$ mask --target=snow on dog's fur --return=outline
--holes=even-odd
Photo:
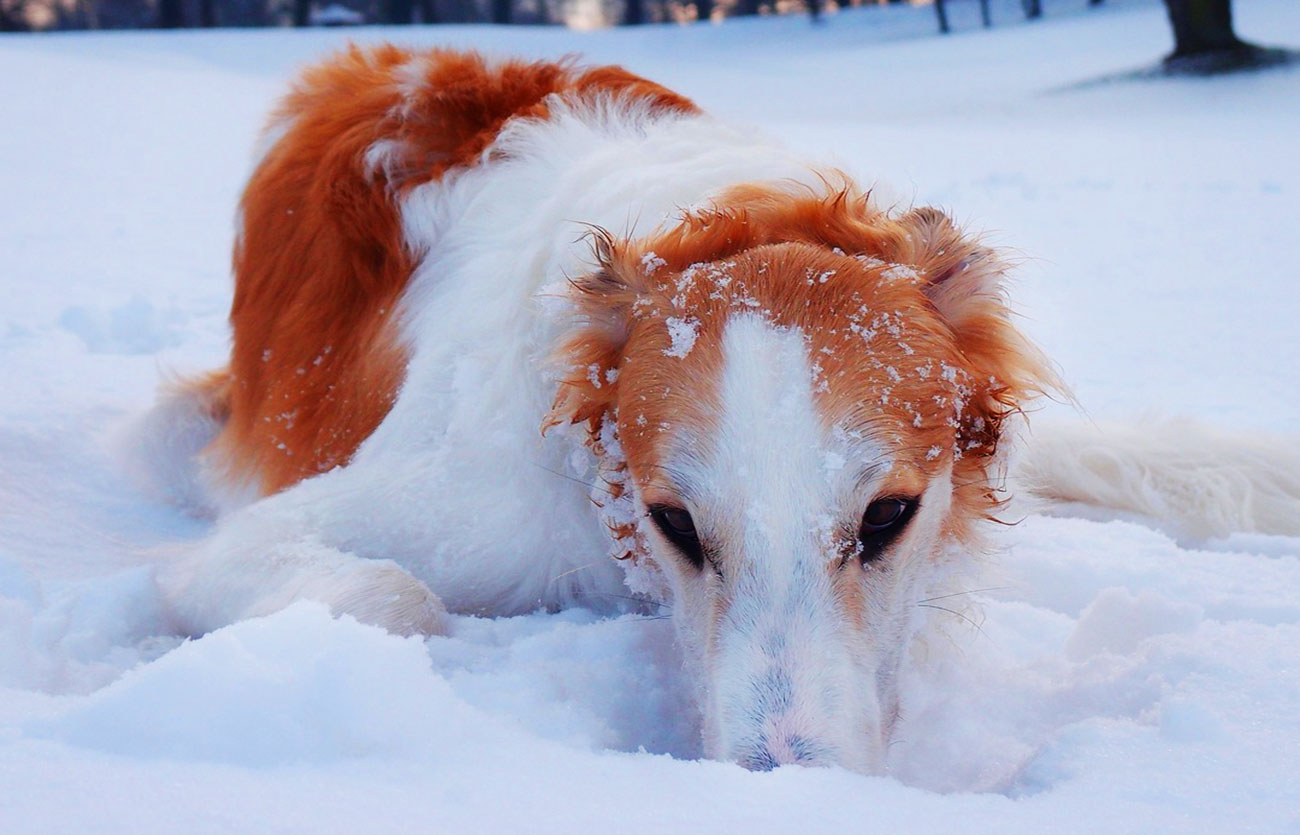
[[[203,546],[164,567],[161,578],[179,628],[195,634],[308,597],[400,634],[442,631],[446,610],[499,616],[578,603],[608,609],[632,592],[669,602],[699,695],[707,754],[762,769],[783,763],[834,763],[878,773],[898,707],[896,678],[925,600],[980,552],[980,532],[999,507],[1006,421],[1055,380],[1044,360],[1013,328],[1001,287],[1005,263],[936,210],[879,207],[849,178],[705,116],[687,99],[619,69],[484,60],[474,54],[380,48],[350,51],[306,72],[275,117],[241,205],[230,368],[168,394],[146,426],[167,429],[153,460],[172,458],[173,495],[195,497],[225,515]],[[204,429],[217,432],[192,461],[179,461]]]

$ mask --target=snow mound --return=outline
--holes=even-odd
[[[120,755],[234,763],[252,766],[370,756],[404,756],[459,750],[505,732],[454,695],[445,679],[435,674],[421,640],[398,638],[349,618],[333,619],[322,605],[303,602],[272,616],[239,623],[186,643],[150,664],[135,669],[57,717],[28,724],[29,735]]]
[[[42,584],[20,566],[0,557],[0,687],[21,688],[56,693],[87,693],[108,684],[132,666],[155,659],[181,642],[167,633],[165,614],[149,567],[135,567],[90,580]]]

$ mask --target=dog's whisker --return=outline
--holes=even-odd
[[[601,491],[614,498],[618,498],[612,491],[593,482],[588,482],[582,479],[556,470],[534,461],[528,462],[538,468],[564,479],[586,487],[589,489]]]
[[[603,560],[596,560],[573,568],[553,576],[547,582],[549,586],[566,577],[591,568],[591,567],[602,564]]]
[[[985,592],[1005,590],[1010,587],[988,587],[955,592],[923,599],[917,603],[928,603],[949,598]]]
[[[978,631],[981,635],[985,634],[980,623],[977,622],[968,616],[956,610],[941,606],[936,605],[929,603],[922,602],[917,604],[919,607],[933,609],[945,612],[953,615],[969,624]]]
[[[598,597],[611,598],[625,600],[641,604],[650,605],[671,611],[671,605],[665,603],[647,598],[644,598],[633,595],[625,595],[613,593],[592,591],[576,590],[573,594],[580,597]]]

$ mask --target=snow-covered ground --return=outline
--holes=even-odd
[[[887,184],[916,202],[937,203],[1025,255],[1015,293],[1028,330],[1058,362],[1091,416],[1189,415],[1247,431],[1300,432],[1300,254],[1300,70],[1224,79],[1089,83],[1152,62],[1170,46],[1163,8],[1152,0],[1124,0],[1095,11],[1048,0],[1049,20],[1000,28],[932,38],[931,9],[870,9],[831,17],[817,28],[798,18],[593,33],[476,27],[392,30],[85,35],[0,38],[0,761],[0,833],[95,832],[941,831],[1300,832],[1300,539],[1240,534],[1213,541],[1176,541],[1139,521],[1032,516],[1005,534],[1007,551],[981,583],[979,629],[949,617],[951,638],[908,683],[909,712],[886,778],[793,766],[761,774],[702,760],[667,620],[633,616],[604,621],[582,610],[493,621],[457,617],[453,637],[405,641],[304,604],[185,643],[169,634],[150,575],[151,550],[199,538],[208,526],[137,492],[113,452],[113,431],[148,405],[161,371],[205,369],[223,360],[232,213],[260,121],[295,67],[350,37],[461,44],[543,57],[578,51],[595,61],[621,63],[690,94],[707,108]],[[1237,0],[1238,31],[1253,40],[1300,46],[1300,6],[1292,0]]]

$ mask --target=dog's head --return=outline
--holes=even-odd
[[[699,679],[707,755],[761,769],[784,763],[833,763],[878,772],[896,703],[895,675],[926,595],[951,554],[971,549],[979,525],[996,510],[996,456],[1003,420],[1050,380],[1050,372],[1010,323],[999,284],[1005,267],[992,251],[963,236],[941,211],[921,208],[892,218],[849,191],[823,195],[745,186],[663,234],[635,242],[597,236],[598,270],[575,282],[579,320],[562,349],[569,373],[561,386],[552,420],[587,424],[595,437],[604,422],[616,425],[639,518],[635,534],[669,583],[679,635]]]

